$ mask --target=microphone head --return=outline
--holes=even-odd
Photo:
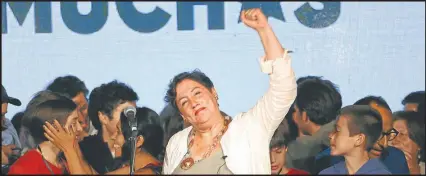
[[[137,109],[133,106],[129,106],[125,108],[124,111],[124,115],[128,118],[135,118],[136,110]]]

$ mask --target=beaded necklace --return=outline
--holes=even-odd
[[[190,141],[188,144],[188,150],[184,157],[185,159],[181,162],[180,166],[183,170],[187,170],[193,166],[195,164],[201,161],[210,156],[213,150],[217,147],[219,143],[221,138],[226,131],[228,127],[230,120],[226,119],[224,119],[224,125],[222,129],[213,139],[213,143],[210,145],[208,150],[203,154],[202,158],[198,160],[194,160],[190,155],[190,149],[193,145],[194,144],[195,132],[197,132],[193,129],[191,130],[190,135]]]

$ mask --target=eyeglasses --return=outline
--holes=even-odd
[[[392,141],[399,133],[396,129],[393,128],[387,132],[382,132],[382,135],[379,140],[383,138],[385,136],[386,136],[388,141]]]

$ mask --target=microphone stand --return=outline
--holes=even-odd
[[[135,161],[136,143],[137,131],[138,133],[137,129],[136,118],[130,121],[131,133],[130,142],[131,148],[130,165],[130,175],[134,175],[135,169],[135,165],[134,167]]]

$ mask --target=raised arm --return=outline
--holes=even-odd
[[[259,35],[266,55],[266,60],[273,60],[282,56],[284,52],[284,50],[281,45],[274,33],[272,29],[267,20],[267,18],[259,8],[254,8],[256,9],[243,10],[241,13],[240,17],[242,21],[244,24],[258,32]]]
[[[260,9],[250,9],[241,13],[241,18],[244,23],[255,30],[259,35],[265,51],[265,56],[260,61],[262,71],[269,74],[269,89],[261,99],[257,102],[255,106],[246,113],[241,115],[240,117],[246,120],[257,128],[253,132],[260,135],[254,135],[262,138],[266,137],[271,138],[274,132],[285,116],[296,97],[297,89],[296,79],[291,66],[291,60],[288,55],[288,51],[282,48],[282,47],[269,24],[266,17]]]

